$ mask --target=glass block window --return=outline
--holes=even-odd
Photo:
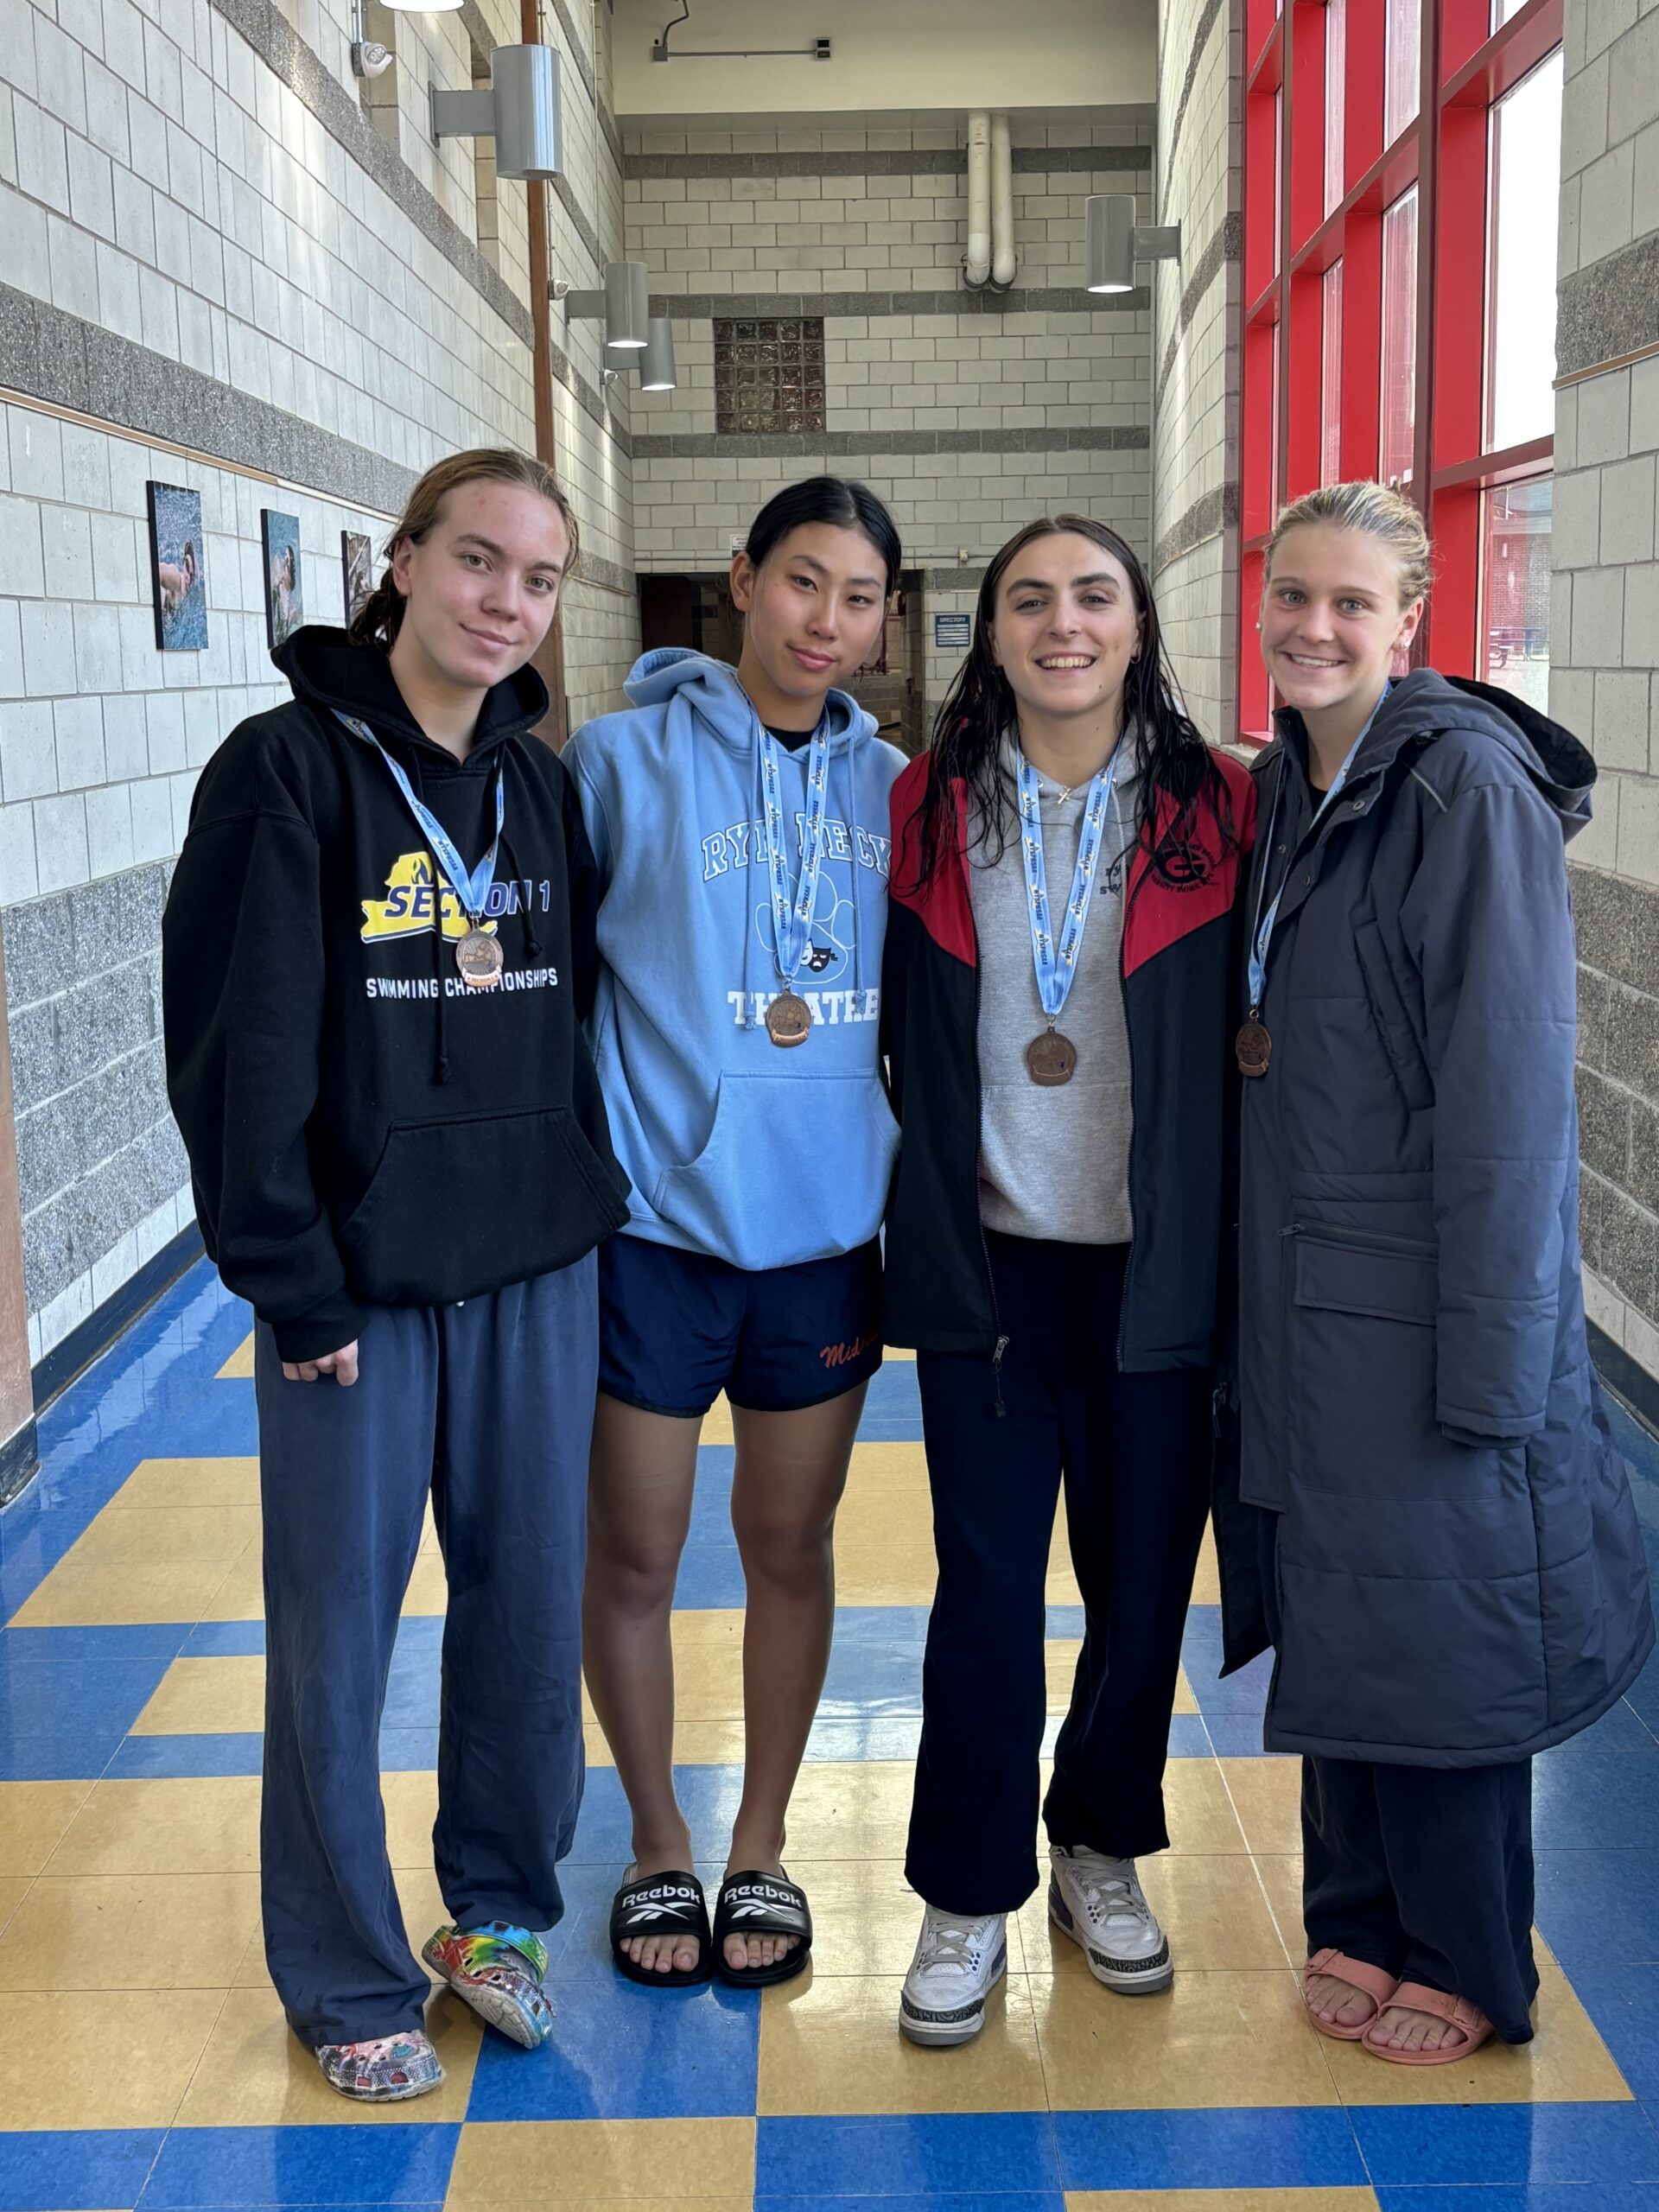
[[[755,320],[717,320],[714,322],[716,430],[721,434],[822,431],[825,428],[823,321],[817,316]]]

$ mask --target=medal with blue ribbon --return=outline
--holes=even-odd
[[[1077,1066],[1077,1047],[1056,1027],[1072,983],[1093,893],[1105,828],[1111,811],[1113,787],[1123,747],[1121,737],[1109,761],[1095,776],[1089,785],[1072,881],[1062,926],[1057,942],[1051,918],[1046,874],[1039,776],[1022,750],[1018,772],[1019,810],[1037,990],[1047,1027],[1027,1048],[1026,1061],[1032,1081],[1042,1087],[1054,1087],[1069,1082]]]
[[[488,850],[475,869],[468,870],[444,826],[416,795],[405,772],[366,723],[336,710],[337,719],[354,735],[372,746],[383,759],[425,838],[468,924],[455,946],[455,963],[465,984],[480,990],[495,986],[504,971],[505,955],[498,937],[483,928],[483,916],[493,883],[505,817],[503,765],[498,765],[495,778],[495,833]],[[442,899],[438,899],[434,925],[442,933]]]
[[[785,988],[768,1005],[765,1018],[767,1033],[775,1046],[791,1047],[805,1040],[811,1025],[810,1008],[792,986],[808,947],[823,855],[823,826],[827,801],[829,747],[827,721],[820,721],[808,750],[801,867],[796,896],[791,905],[785,847],[785,818],[783,806],[779,742],[757,717],[760,748],[774,963]]]

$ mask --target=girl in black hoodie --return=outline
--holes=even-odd
[[[596,1371],[595,1245],[626,1217],[625,1193],[581,1027],[594,984],[594,870],[571,785],[555,753],[534,737],[548,695],[531,667],[577,549],[574,518],[550,470],[513,452],[461,454],[423,477],[390,543],[386,575],[347,632],[308,626],[274,656],[296,697],[235,729],[203,771],[162,926],[168,1077],[208,1253],[255,1311],[268,1657],[261,1875],[267,1961],[290,2022],[337,2090],[370,2101],[410,2098],[438,2086],[443,2071],[422,2025],[429,1981],[408,1945],[385,1851],[377,1745],[389,1665],[429,1496],[448,1580],[435,1853],[450,1924],[425,1945],[425,1961],[493,2025],[532,2049],[548,2032],[544,1936],[563,1911],[555,1865],[569,1848],[582,1788],[579,1639],[586,1474]]]

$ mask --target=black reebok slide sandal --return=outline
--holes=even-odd
[[[714,1923],[714,1973],[727,1985],[736,1987],[769,1986],[792,1979],[804,1968],[810,1953],[813,1935],[811,1916],[805,1893],[785,1877],[752,1870],[727,1875],[719,1890]],[[724,1946],[728,1936],[797,1936],[796,1947],[769,1967],[733,1968],[725,1962]]]
[[[710,1974],[711,1936],[705,1893],[698,1879],[690,1872],[674,1871],[625,1880],[613,1898],[608,1934],[615,1965],[624,1977],[649,1988],[683,1987],[705,1982]],[[698,1946],[698,1962],[693,1969],[661,1971],[639,1966],[626,1955],[622,1944],[636,1937],[690,1937]]]

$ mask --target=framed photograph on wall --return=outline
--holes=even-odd
[[[342,531],[341,543],[346,625],[348,628],[374,589],[372,543],[370,535]]]
[[[283,643],[303,622],[302,571],[298,518],[276,511],[261,510],[261,517],[265,585],[268,641],[273,650]]]
[[[164,652],[201,652],[207,647],[207,601],[201,502],[197,491],[150,480],[147,484],[153,604],[158,650]]]

